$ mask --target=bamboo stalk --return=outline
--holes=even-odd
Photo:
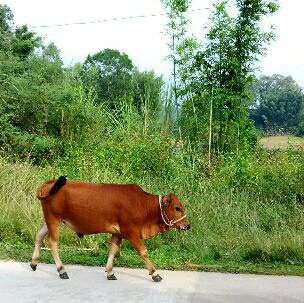
[[[209,173],[211,169],[211,152],[212,134],[212,124],[213,106],[213,90],[212,88],[210,103],[210,109],[209,126],[209,135],[208,152],[208,163]]]

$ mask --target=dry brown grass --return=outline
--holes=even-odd
[[[274,149],[285,150],[289,149],[298,150],[303,150],[304,148],[304,138],[286,135],[283,135],[279,136],[270,136],[261,138],[260,141],[261,146],[267,149]]]

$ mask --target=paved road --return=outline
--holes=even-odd
[[[70,278],[68,281],[59,279],[54,265],[40,264],[36,272],[31,271],[28,263],[6,262],[0,262],[0,302],[7,302],[11,303],[20,302],[24,303],[31,302],[54,302],[75,303],[79,302],[126,303],[140,303],[145,302],[154,303],[207,303],[211,302],[244,303],[259,302],[263,303],[274,302],[287,303],[304,302],[304,277],[268,276],[240,274],[228,274],[195,272],[167,271],[163,270],[159,271],[163,278],[163,282],[157,283],[153,282],[147,274],[147,270],[118,268],[115,270],[118,281],[108,281],[105,277],[104,268],[96,267],[88,267],[72,265],[65,265]]]

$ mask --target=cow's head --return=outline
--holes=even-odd
[[[161,206],[163,219],[166,224],[175,228],[186,230],[190,229],[190,225],[186,217],[184,208],[180,201],[176,195],[172,193],[169,194],[164,196],[163,196],[161,200]]]

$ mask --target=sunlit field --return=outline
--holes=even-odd
[[[282,136],[269,136],[261,138],[260,141],[261,146],[262,146],[267,149],[278,150],[286,150],[290,149],[295,150],[299,150],[304,149],[304,138],[292,136],[293,135],[286,135]]]

